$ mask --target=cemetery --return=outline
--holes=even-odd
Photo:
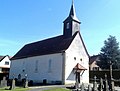
[[[115,82],[116,82],[115,78],[113,78],[113,74],[112,67],[109,68],[111,68],[108,73],[107,71],[104,75],[100,76],[100,75],[98,72],[97,74],[92,72],[92,73],[94,76],[92,80],[91,79],[90,84],[87,85],[83,83],[80,83],[80,81],[78,75],[79,71],[76,71],[75,75],[77,76],[76,79],[76,83],[70,87],[65,87],[68,89],[70,89],[70,91],[118,91],[120,90],[115,90],[115,88],[117,85],[119,88],[120,84],[118,83],[115,87]],[[3,77],[3,80],[0,81],[0,88],[7,87],[9,86],[8,90],[9,88],[9,90],[13,90],[17,87],[27,88],[31,85],[28,81],[26,76],[25,80],[24,78],[22,82],[17,80],[17,79],[6,80],[6,77]],[[45,85],[47,86],[49,84],[45,84],[45,82],[42,83],[36,85],[39,86],[44,86],[42,85],[46,86]],[[37,84],[34,84],[32,82],[33,87],[34,86]],[[120,82],[120,81],[118,78],[117,81],[118,82]],[[118,74],[117,72],[116,76]]]

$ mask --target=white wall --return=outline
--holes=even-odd
[[[23,79],[26,73],[28,74],[28,78],[29,80],[40,81],[40,82],[44,80],[42,79],[47,79],[49,81],[60,81],[64,80],[63,76],[64,78],[64,72],[61,71],[65,71],[65,80],[65,84],[74,83],[75,81],[75,75],[73,71],[73,69],[76,65],[78,63],[85,67],[88,70],[86,70],[81,78],[81,82],[88,83],[89,83],[89,60],[88,55],[87,55],[83,45],[80,38],[79,34],[78,33],[68,49],[65,51],[65,58],[63,57],[64,55],[61,53],[52,54],[48,55],[38,56],[32,57],[21,59],[16,60],[12,60],[10,71],[9,77],[12,78],[14,73],[14,78],[18,78],[18,75],[21,74]],[[49,69],[49,60],[51,60],[51,72]],[[36,67],[36,62],[37,60],[38,67],[37,72],[35,71]],[[64,66],[63,59],[65,59],[65,70],[63,70]],[[22,71],[25,70],[25,72]],[[81,60],[82,58],[82,62]]]
[[[82,43],[80,38],[79,35],[78,33],[70,46],[66,52],[66,60],[65,69],[66,67],[65,74],[66,72],[65,76],[66,82],[65,80],[66,84],[75,82],[75,75],[73,71],[73,69],[76,65],[78,62],[80,64],[87,69],[84,73],[82,77],[81,78],[81,82],[88,83],[89,83],[89,59],[88,55],[87,55]],[[81,60],[82,58],[82,62]]]
[[[0,66],[2,69],[2,67],[6,68],[10,68],[10,65],[11,61],[10,61],[8,56],[7,56],[0,62]],[[5,62],[9,62],[9,65],[5,65]]]
[[[63,61],[62,53],[56,53],[58,54],[54,54],[39,56],[31,57],[22,59],[12,60],[11,64],[10,73],[9,75],[10,79],[13,77],[13,73],[14,74],[14,78],[18,78],[18,76],[20,73],[23,79],[26,73],[28,75],[28,79],[31,80],[37,81],[40,82],[44,80],[42,79],[47,79],[47,81],[62,81],[62,61],[63,63],[62,59]],[[49,60],[51,60],[51,65],[49,64]],[[22,71],[25,70],[25,72]],[[37,71],[36,69],[37,67]],[[50,66],[52,67],[49,67]]]

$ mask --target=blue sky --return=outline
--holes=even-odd
[[[56,36],[61,35],[63,32],[63,22],[68,15],[70,10],[72,0],[47,0],[49,1],[41,0],[0,0],[0,55],[8,55],[12,56],[16,53],[26,44],[37,41]],[[75,0],[74,2],[77,16],[81,22],[82,22],[80,27],[81,29],[80,31],[84,41],[89,54],[91,55],[99,53],[101,48],[104,44],[104,40],[106,40],[109,36],[110,35],[116,36],[117,41],[120,42],[120,0]]]

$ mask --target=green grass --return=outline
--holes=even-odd
[[[49,90],[43,90],[46,91],[72,91],[64,88],[54,88]]]
[[[16,87],[15,89],[11,90],[9,90],[9,87],[3,87],[5,88],[0,88],[0,91],[28,91],[30,89],[28,88]]]

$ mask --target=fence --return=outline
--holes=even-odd
[[[107,76],[109,80],[110,78],[110,71],[108,70],[103,70],[101,71],[90,71],[89,74],[90,82],[94,82],[93,81],[95,75],[99,81],[100,78],[102,78],[104,79],[105,73]],[[116,85],[120,85],[120,70],[113,70],[112,72],[112,76],[114,80],[115,84]]]

